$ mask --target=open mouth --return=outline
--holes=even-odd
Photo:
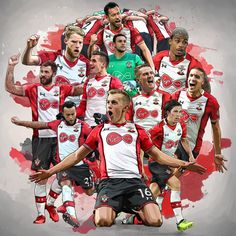
[[[79,50],[77,49],[74,50],[75,53],[79,53]]]
[[[108,115],[111,117],[113,114],[113,112],[112,111],[108,111]]]
[[[189,83],[189,87],[195,87],[196,83],[190,82]]]

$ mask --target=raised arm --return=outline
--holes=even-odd
[[[223,173],[225,169],[226,170],[228,169],[225,167],[225,163],[226,159],[224,159],[224,157],[221,153],[221,131],[219,123],[219,120],[213,123],[212,122],[212,127],[213,141],[215,153],[215,157],[214,159],[216,168],[218,171]]]
[[[16,125],[21,126],[28,127],[26,128],[41,129],[48,129],[48,126],[46,122],[32,121],[25,121],[21,120],[16,116],[15,116],[11,118],[11,122]]]
[[[144,41],[143,41],[138,44],[138,45],[140,49],[141,49],[146,61],[150,66],[152,68],[153,72],[155,72],[155,68],[152,58],[151,54],[149,50]]]
[[[20,52],[19,54],[11,56],[9,59],[8,64],[5,81],[5,87],[6,91],[10,93],[15,95],[22,96],[24,95],[23,88],[23,86],[21,85],[16,85],[14,82],[14,70],[15,66],[19,63]]]
[[[34,174],[30,175],[29,179],[33,182],[40,182],[40,181],[48,178],[54,174],[55,174],[63,170],[67,169],[72,166],[73,166],[78,163],[92,151],[83,145],[78,149],[78,150],[74,152],[69,155],[61,162],[48,170],[41,170],[41,171]]]
[[[23,54],[22,55],[22,64],[27,65],[39,65],[40,60],[38,55],[32,55],[32,51],[34,47],[38,44],[38,39],[39,41],[40,36],[35,34],[36,35],[32,35],[27,41],[27,45],[25,50]]]

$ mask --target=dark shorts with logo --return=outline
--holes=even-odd
[[[158,163],[154,161],[152,162],[148,162],[148,166],[150,173],[151,171],[152,176],[151,183],[157,183],[161,191],[162,190],[163,190],[166,185],[166,184],[168,180],[172,175],[172,171],[169,167],[165,165],[161,165]]]
[[[50,168],[50,164],[54,164],[53,165],[57,164],[56,159],[55,160],[56,156],[57,138],[55,137],[49,138],[45,138],[33,137],[32,140],[32,152],[33,156],[31,169],[33,170],[48,169]]]
[[[117,212],[135,213],[135,211],[142,209],[146,204],[151,203],[157,204],[156,203],[150,189],[147,186],[141,179],[135,178],[113,178],[109,179],[105,179],[100,182],[98,188],[98,193],[96,201],[95,208],[96,209],[103,206],[111,207],[114,211]]]
[[[179,159],[185,161],[189,161],[189,156],[185,150],[181,142],[179,142],[177,148],[176,152],[175,153],[178,158]],[[192,153],[193,153],[194,158],[198,158],[197,157],[199,153],[193,151]]]
[[[77,186],[81,186],[84,189],[91,189],[94,185],[92,172],[89,168],[87,164],[83,164],[79,166],[74,166],[64,171],[59,172],[57,175],[58,182],[61,183],[61,181],[66,180],[70,180],[74,182]]]

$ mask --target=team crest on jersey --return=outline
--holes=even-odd
[[[101,86],[106,87],[108,84],[109,83],[108,80],[106,80],[102,82]]]
[[[170,169],[166,169],[166,171],[164,171],[168,174],[171,174],[171,170]]]
[[[107,195],[103,195],[102,197],[101,195],[101,200],[103,203],[107,202],[109,197]]]
[[[79,131],[79,125],[75,124],[77,125],[74,125],[74,130],[72,131],[77,132]]]
[[[180,136],[181,136],[181,129],[178,129],[177,131],[177,135]]]
[[[78,69],[79,74],[77,75],[80,77],[84,77],[85,75],[85,68],[81,67]]]
[[[34,160],[35,166],[39,166],[39,165],[41,161],[37,158]]]
[[[129,61],[126,62],[126,67],[129,68],[133,67],[132,66],[132,63]]]
[[[178,70],[177,74],[182,75],[184,75],[184,70],[186,70],[184,66],[182,65],[181,65],[178,67],[179,71]]]
[[[203,103],[202,105],[202,103],[198,103],[196,109],[200,111],[201,110],[202,110]]]
[[[159,103],[158,97],[157,99],[156,97],[153,101],[154,106],[155,105],[158,105]]]
[[[62,173],[62,177],[66,177],[67,175],[67,174],[64,170]]]
[[[59,95],[59,91],[57,90],[54,91],[54,96],[58,96]]]

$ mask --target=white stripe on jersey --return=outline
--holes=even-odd
[[[136,146],[138,135],[138,131],[133,123],[128,123],[123,126],[119,127],[111,124],[105,124],[101,131],[101,135],[103,147],[103,152],[105,157],[106,165],[106,170],[109,178],[140,178],[141,176],[138,167],[138,163],[137,158],[137,146]]]
[[[157,93],[159,92],[154,92],[152,96],[146,97],[141,94],[132,98],[134,113],[133,122],[141,126],[145,129],[148,130],[161,121],[163,117],[162,116],[162,112],[163,94]]]
[[[165,124],[163,127],[163,139],[162,143],[161,150],[162,151],[168,155],[174,157],[174,154],[177,148],[178,143],[182,136],[183,131],[180,123],[177,123],[175,128],[173,131],[167,124],[164,120]]]
[[[182,104],[183,120],[185,121],[187,128],[187,137],[189,141],[192,150],[193,150],[196,144],[197,139],[201,123],[202,118],[205,112],[207,102],[208,98],[204,96],[204,95],[197,99],[191,102],[187,96],[187,92],[184,90],[185,91],[181,91],[179,97],[178,101]]]
[[[106,102],[108,94],[108,92],[110,89],[111,79],[112,79],[110,75],[108,75],[98,81],[95,78],[89,79],[86,89],[87,98],[86,103],[86,107],[90,109],[86,109],[85,114],[85,122],[91,126],[95,126],[97,125],[93,117],[94,113],[97,113],[106,114]]]
[[[167,92],[170,94],[182,88],[186,88],[186,83],[188,68],[190,61],[185,58],[184,60],[176,65],[173,65],[170,61],[170,57],[168,56],[164,56],[161,61],[160,65],[159,74],[161,81],[159,89]]]
[[[38,117],[38,121],[47,122],[51,121],[56,119],[56,115],[59,113],[60,93],[60,87],[58,86],[54,86],[48,91],[42,86],[38,86],[37,89],[37,99]],[[56,137],[56,133],[52,130],[48,129],[43,129],[45,130],[38,130],[39,136],[41,138],[43,138]]]
[[[65,159],[64,158],[75,151],[79,148],[79,143],[78,141],[81,134],[81,123],[77,123],[77,122],[72,126],[70,126],[66,125],[65,121],[63,121],[58,125],[57,129],[58,143],[58,155],[61,161]],[[81,161],[74,166],[77,166],[83,164],[83,161]]]

